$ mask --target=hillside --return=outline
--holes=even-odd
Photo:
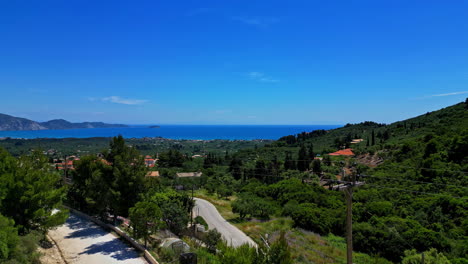
[[[344,167],[345,175],[357,173],[359,181],[365,181],[365,186],[355,189],[353,209],[353,243],[356,251],[382,257],[398,263],[413,250],[419,252],[428,251],[433,248],[445,255],[452,263],[467,263],[468,249],[468,137],[468,103],[464,102],[416,117],[390,124],[380,124],[372,122],[365,122],[327,131],[316,131],[287,136],[262,148],[239,151],[234,158],[230,170],[249,182],[248,186],[242,187],[239,196],[247,198],[241,200],[245,207],[249,200],[267,201],[284,216],[292,217],[293,223],[291,228],[302,228],[325,236],[331,234],[344,237],[344,218],[345,206],[342,194],[304,183],[328,179],[340,179]],[[353,148],[356,157],[329,156],[328,153],[347,147]],[[364,139],[360,143],[352,144],[352,139]],[[291,246],[302,248],[291,240]],[[318,156],[324,160],[313,159]]]
[[[35,130],[58,129],[71,129],[94,128],[98,128],[121,127],[127,127],[126,125],[118,124],[108,124],[100,122],[90,122],[72,123],[68,121],[62,119],[58,119],[52,120],[45,122],[38,122],[23,118],[16,117],[4,114],[0,114],[0,131],[28,130]]]
[[[48,129],[38,123],[24,118],[14,117],[9,115],[1,114],[0,115],[0,131],[17,130],[39,130]]]

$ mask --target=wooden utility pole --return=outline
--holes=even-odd
[[[353,264],[352,258],[353,258],[352,254],[353,250],[352,239],[352,208],[353,188],[364,185],[364,182],[356,182],[356,171],[353,171],[351,175],[345,181],[345,171],[343,167],[342,174],[342,181],[330,181],[330,183],[335,182],[340,183],[335,186],[331,186],[332,189],[339,190],[343,191],[345,196],[347,208],[346,221],[346,231],[347,253],[347,264]]]
[[[346,199],[347,208],[346,223],[346,230],[347,250],[347,264],[352,264],[352,254],[353,250],[352,239],[352,200],[353,192],[352,187],[349,187],[344,189],[344,191]]]

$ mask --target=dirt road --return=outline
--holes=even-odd
[[[70,217],[67,219],[66,223],[53,230],[49,230],[49,236],[53,238],[64,256],[67,263],[99,264],[116,263],[120,264],[125,263],[146,264],[145,258],[140,257],[135,249],[120,241],[117,237],[101,228],[92,222],[70,213]]]
[[[203,217],[207,223],[210,229],[216,228],[218,232],[222,234],[223,239],[227,241],[229,245],[236,247],[246,243],[256,247],[256,243],[249,237],[222,217],[217,210],[214,205],[207,201],[199,198],[195,198],[195,206],[193,210],[195,216],[199,215]]]

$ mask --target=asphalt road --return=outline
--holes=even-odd
[[[209,229],[215,229],[222,234],[223,239],[227,241],[229,245],[236,247],[247,243],[255,247],[257,246],[255,242],[249,237],[222,217],[217,210],[214,205],[207,201],[199,198],[195,198],[195,206],[193,210],[194,217],[199,215],[204,218],[208,225]]]
[[[117,263],[121,264],[124,263],[146,264],[145,259],[140,257],[135,249],[127,245],[114,236],[92,222],[70,213],[70,217],[67,219],[66,223],[54,229],[49,231],[49,236],[53,238],[62,252],[65,259],[68,263],[99,264]]]

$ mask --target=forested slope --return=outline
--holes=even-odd
[[[406,250],[427,251],[432,248],[444,253],[453,263],[467,263],[468,241],[468,106],[465,102],[413,118],[387,125],[370,122],[351,124],[329,131],[317,131],[288,136],[257,150],[244,150],[236,154],[230,168],[245,180],[257,179],[261,184],[251,184],[241,191],[270,202],[283,208],[283,215],[292,217],[294,225],[325,235],[329,233],[344,236],[344,203],[341,195],[315,187],[309,187],[305,182],[316,182],[318,177],[335,179],[342,171],[343,165],[347,175],[354,171],[366,184],[354,192],[354,250],[384,257],[395,262],[402,261]],[[352,147],[357,156],[353,158],[331,157],[325,154],[346,147]],[[362,143],[351,144],[352,139],[364,139]],[[302,182],[295,182],[286,178],[300,178]],[[324,157],[322,161],[312,160],[316,156]],[[369,162],[370,158],[380,161],[376,163]],[[240,201],[255,200],[251,197]]]

